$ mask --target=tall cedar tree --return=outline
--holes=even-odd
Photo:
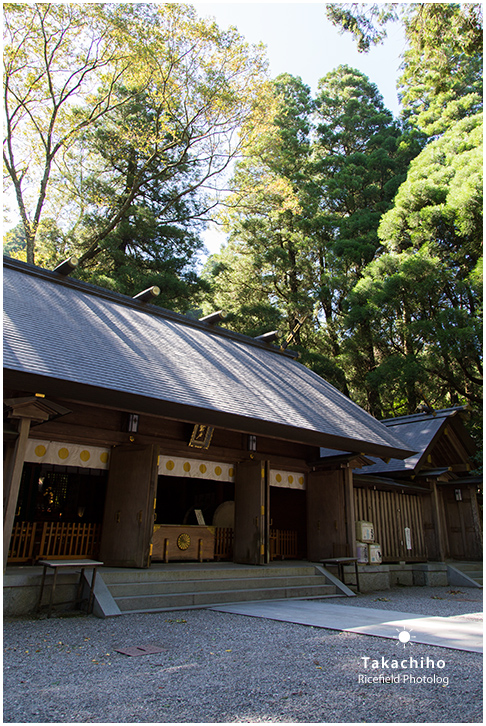
[[[481,315],[482,169],[482,117],[478,112],[482,107],[482,10],[479,4],[423,3],[399,7],[395,5],[359,7],[355,4],[332,5],[335,21],[341,22],[369,47],[369,42],[381,42],[385,21],[401,17],[408,43],[399,84],[406,120],[429,136],[429,143],[411,163],[407,178],[397,193],[393,208],[383,217],[379,230],[384,253],[364,270],[364,275],[348,296],[347,343],[359,355],[366,345],[358,333],[366,326],[371,332],[378,364],[367,376],[367,385],[379,391],[384,415],[412,414],[421,401],[437,407],[469,403],[476,412],[480,404],[482,378]]]
[[[234,181],[239,196],[246,200],[228,215],[232,245],[211,263],[218,303],[238,307],[239,294],[246,296],[244,312],[248,313],[251,294],[261,313],[263,305],[277,308],[285,325],[285,335],[306,321],[294,334],[292,343],[301,349],[306,362],[348,392],[348,386],[341,363],[343,301],[364,267],[373,257],[380,246],[377,230],[381,214],[388,209],[405,171],[410,152],[406,144],[399,146],[401,134],[391,115],[385,108],[376,88],[362,73],[341,66],[321,81],[317,102],[312,101],[309,90],[300,80],[287,75],[279,77],[274,86],[277,109],[273,126],[237,171]],[[361,357],[353,363],[361,371],[364,364]]]

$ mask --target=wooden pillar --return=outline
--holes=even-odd
[[[346,512],[346,526],[347,546],[348,552],[347,556],[352,557],[356,557],[356,530],[353,479],[353,469],[349,466],[343,471],[344,481],[345,500]]]
[[[35,404],[30,406],[20,405],[16,411],[15,405],[9,414],[9,418],[18,420],[18,434],[10,454],[6,459],[4,471],[4,522],[3,545],[3,567],[6,567],[10,542],[15,516],[28,438],[32,421],[47,421],[50,413],[40,410]]]
[[[430,484],[431,491],[432,509],[437,539],[437,545],[440,561],[445,561],[446,557],[447,557],[448,545],[446,541],[446,533],[443,525],[442,510],[437,484],[435,481],[431,481]]]

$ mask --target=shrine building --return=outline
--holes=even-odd
[[[4,482],[4,565],[32,565],[44,558],[99,558],[107,568],[150,568],[153,563],[222,561],[261,566],[283,558],[314,562],[344,554],[355,557],[357,506],[353,471],[377,462],[410,460],[417,448],[401,438],[399,429],[380,423],[315,373],[298,362],[296,354],[271,343],[264,335],[255,339],[222,328],[217,314],[198,320],[152,305],[154,288],[132,298],[70,278],[68,264],[50,271],[8,258],[4,258]]]

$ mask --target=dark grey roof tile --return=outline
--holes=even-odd
[[[74,281],[59,280],[55,275],[16,263],[4,265],[4,367],[9,369],[164,401],[233,415],[349,440],[351,449],[365,451],[374,446],[393,448],[395,455],[410,450],[399,437],[364,411],[320,377],[291,358],[243,336],[225,334],[170,314],[166,315],[152,306],[145,308],[122,296],[103,294],[96,288]]]

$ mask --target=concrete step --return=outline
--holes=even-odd
[[[482,578],[483,576],[483,571],[481,570],[465,570],[461,569],[462,573],[463,572],[473,579]]]
[[[143,596],[135,595],[115,598],[117,604],[122,612],[144,612],[171,609],[183,609],[189,607],[204,607],[224,603],[263,600],[295,598],[322,597],[330,597],[336,595],[334,586],[317,584],[313,586],[293,586],[266,588],[219,590],[204,591],[200,590],[191,592],[162,595]]]
[[[449,584],[460,586],[483,587],[483,571],[482,562],[461,562],[451,561],[447,563]]]
[[[457,568],[466,572],[472,571],[483,570],[483,563],[478,561],[449,561],[446,563]]]
[[[266,575],[258,577],[233,577],[193,580],[166,580],[148,581],[136,583],[130,582],[108,582],[111,595],[116,599],[131,596],[135,591],[138,596],[150,596],[192,592],[196,589],[206,591],[215,591],[245,589],[249,590],[265,588],[280,588],[290,586],[298,587],[313,586],[319,579],[315,574],[290,576],[281,574],[277,575]]]
[[[337,589],[334,584],[329,584],[326,575],[312,563],[291,564],[286,562],[262,567],[222,563],[183,564],[173,563],[153,566],[146,570],[129,570],[122,568],[102,568],[102,577],[117,608],[123,613],[150,612],[202,607],[227,603],[296,598],[336,597]]]
[[[142,583],[174,581],[195,581],[208,579],[215,580],[233,577],[242,578],[252,578],[263,573],[265,577],[274,576],[274,577],[283,576],[287,577],[316,575],[315,567],[311,565],[267,566],[263,567],[238,565],[225,565],[219,562],[220,566],[191,565],[187,567],[170,563],[166,565],[153,565],[148,569],[134,569],[102,567],[98,570],[107,584],[124,583]]]

